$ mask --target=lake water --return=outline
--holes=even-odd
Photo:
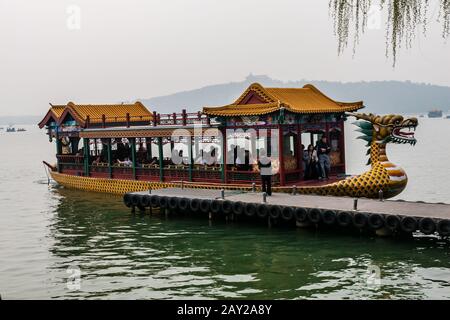
[[[42,161],[54,162],[55,145],[49,143],[44,133],[35,127],[27,127],[29,131],[20,133],[0,133],[0,293],[3,299],[96,298],[146,299],[229,298],[269,299],[326,298],[397,299],[401,298],[450,299],[450,242],[430,237],[416,237],[406,240],[372,237],[298,229],[276,228],[181,218],[164,219],[156,216],[131,215],[120,197],[64,189],[48,184]],[[450,203],[450,150],[448,140],[450,133],[450,120],[421,118],[416,134],[419,142],[414,148],[408,145],[389,145],[388,154],[391,161],[402,166],[409,175],[409,186],[398,198]],[[349,172],[358,173],[366,170],[364,141],[353,139],[356,135],[349,120],[347,124],[347,167]],[[367,278],[369,267],[380,271],[380,282]],[[80,281],[69,281],[76,273],[78,267],[81,273]]]

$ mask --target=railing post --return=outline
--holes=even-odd
[[[152,141],[151,139],[153,138],[146,138],[146,146],[147,156],[147,160],[151,161],[153,157],[152,154]]]
[[[60,164],[60,156],[62,153],[62,147],[61,140],[60,140],[58,135],[56,135],[56,144],[57,162],[57,170],[60,174],[61,171]]]
[[[153,122],[153,126],[156,126],[157,124],[157,114],[155,110],[153,113],[153,120],[152,118]]]
[[[129,128],[130,126],[130,114],[128,113],[126,113],[126,127]]]
[[[112,147],[111,149],[112,139],[110,138],[108,139],[107,148],[108,166],[108,168],[109,178],[112,179]]]
[[[157,138],[158,142],[159,160],[160,177],[160,181],[162,182],[164,181],[164,177],[163,164],[164,166],[163,159],[163,146],[162,137],[159,137]]]
[[[132,138],[130,139],[131,144],[131,148],[132,164],[132,168],[133,180],[136,180],[136,165],[137,167],[136,158],[136,138]]]
[[[193,159],[192,136],[188,136],[187,139],[189,144],[188,148],[188,153],[189,161],[188,165],[189,165],[188,169],[188,173],[189,181],[192,182],[193,180]]]
[[[283,133],[283,126],[280,124],[278,124],[279,137],[278,138],[278,151],[279,167],[279,171],[280,181],[279,179],[280,186],[284,186],[285,184],[285,169],[284,158]]]
[[[186,126],[187,122],[187,116],[186,109],[182,109],[182,122],[183,126]]]
[[[84,158],[84,174],[85,176],[89,176],[90,175],[89,164],[90,149],[89,140],[88,138],[83,138],[83,142]]]

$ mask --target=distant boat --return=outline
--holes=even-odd
[[[436,110],[432,110],[428,112],[428,117],[431,118],[441,118],[443,114],[442,111],[443,110],[439,110],[435,109]]]
[[[8,127],[6,130],[6,132],[16,132],[16,129],[13,127]]]
[[[449,119],[450,119],[450,115],[447,115],[446,118]]]
[[[23,132],[27,130],[23,128],[19,128],[18,127],[17,132]]]

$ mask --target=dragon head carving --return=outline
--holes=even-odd
[[[374,140],[380,143],[393,143],[404,144],[408,143],[412,145],[415,145],[417,141],[413,135],[418,124],[418,121],[416,117],[406,118],[400,115],[393,115],[393,114],[381,116],[372,114],[356,113],[350,113],[348,114],[357,118],[355,119],[362,120],[354,123],[359,127],[358,131],[362,132],[364,135],[357,138],[366,140],[369,144]]]

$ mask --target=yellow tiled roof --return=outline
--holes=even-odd
[[[63,113],[66,107],[65,105],[54,105],[50,104],[51,106],[51,108],[50,108],[45,116],[38,125],[41,129],[42,128],[49,123],[48,122],[52,119],[56,122],[58,121],[60,117]]]
[[[312,85],[308,84],[301,88],[265,88],[258,83],[254,83],[232,104],[220,107],[207,107],[203,108],[203,112],[208,115],[217,116],[243,116],[268,114],[278,110],[282,107],[291,112],[298,113],[329,113],[350,111],[354,111],[363,107],[363,101],[346,103],[333,100],[325,95]],[[254,91],[266,103],[254,104],[241,104],[250,91]]]
[[[64,105],[51,105],[50,111],[54,114],[57,119],[59,119],[59,118],[62,114],[63,113],[66,106]]]
[[[126,116],[128,112],[130,116],[130,122],[148,121],[152,120],[153,116],[151,112],[140,102],[137,102],[133,104],[110,104],[106,105],[82,104],[76,104],[70,101],[67,105],[67,109],[70,110],[73,116],[84,122],[89,118],[90,123],[102,123],[102,116],[105,115],[106,119],[106,123],[117,122],[122,122],[126,121]]]
[[[89,116],[89,123],[102,123],[102,116],[105,115],[105,122],[108,123],[120,122],[121,123],[126,122],[128,112],[130,116],[130,123],[136,122],[149,121],[153,120],[153,115],[140,101],[133,104],[103,104],[99,105],[89,104],[77,104],[70,102],[65,105],[51,105],[51,107],[44,118],[39,124],[40,128],[44,127],[52,117],[57,122],[61,122],[68,113],[81,125],[84,126]]]

